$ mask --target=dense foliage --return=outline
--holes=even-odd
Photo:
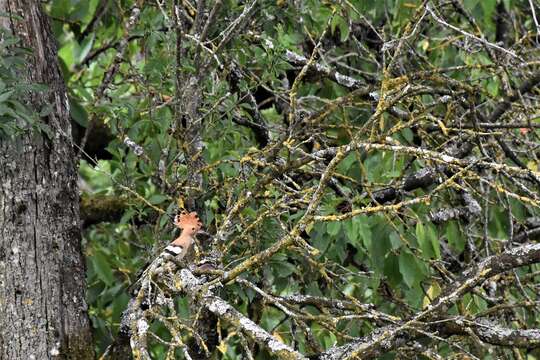
[[[374,357],[428,358],[537,359],[540,338],[525,331],[539,327],[538,284],[540,266],[526,255],[515,265],[512,249],[534,244],[539,232],[538,114],[540,70],[538,56],[540,6],[526,0],[403,1],[399,0],[302,1],[290,0],[209,1],[53,0],[46,4],[59,45],[59,56],[69,90],[75,140],[80,156],[80,172],[88,274],[88,300],[99,354],[113,341],[131,295],[127,290],[145,263],[154,258],[176,234],[171,218],[182,208],[198,211],[206,227],[190,260],[191,264],[213,255],[217,272],[206,277],[222,282],[216,294],[275,337],[306,356],[329,353],[348,343],[347,354]],[[160,309],[169,319],[150,314],[149,352],[154,359],[193,354],[190,340],[202,319],[191,297],[177,295],[175,309]],[[218,339],[202,334],[210,351],[230,360],[243,355],[263,359],[272,352],[233,321],[214,322]],[[492,329],[507,330],[505,337]]]

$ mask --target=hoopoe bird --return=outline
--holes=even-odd
[[[148,278],[157,274],[163,273],[166,264],[170,261],[182,260],[188,252],[194,241],[194,236],[199,232],[202,227],[202,223],[199,218],[196,212],[190,212],[182,211],[179,215],[175,216],[174,223],[177,227],[181,229],[181,233],[179,237],[174,240],[162,251],[160,255],[153,260],[143,271],[136,282],[129,287],[129,292],[138,291],[141,285],[146,284],[149,292],[150,279]]]
[[[187,213],[185,210],[181,214],[176,216],[174,222],[177,227],[181,229],[181,233],[179,237],[174,240],[171,244],[167,246],[160,256],[161,257],[165,256],[166,257],[173,256],[174,258],[179,260],[183,258],[188,251],[194,241],[194,237],[198,231],[202,228],[202,224],[196,212]]]

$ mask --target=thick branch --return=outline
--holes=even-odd
[[[468,335],[471,333],[467,330],[472,330],[477,337],[484,342],[492,345],[525,348],[535,348],[540,347],[540,330],[536,329],[526,330],[505,328],[492,323],[473,322],[459,319],[452,321],[446,322],[442,328],[438,329],[443,336],[460,335]]]
[[[180,274],[181,284],[182,290],[192,297],[197,298],[199,303],[221,319],[226,321],[243,332],[249,337],[260,345],[266,348],[273,355],[283,359],[307,359],[302,355],[287,345],[278,340],[235,309],[220,297],[216,296],[209,290],[204,291],[201,287],[200,281],[188,269],[181,269]]]
[[[81,219],[83,222],[83,228],[100,222],[109,222],[118,221],[122,216],[128,207],[128,204],[125,199],[116,196],[98,195],[82,195],[80,203]]]

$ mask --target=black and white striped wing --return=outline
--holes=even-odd
[[[182,246],[178,245],[171,244],[166,247],[163,252],[160,256],[163,257],[169,257],[169,256],[182,258],[185,254],[184,248]]]

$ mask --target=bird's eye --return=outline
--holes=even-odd
[[[195,230],[194,226],[193,228],[192,226],[192,230]]]

